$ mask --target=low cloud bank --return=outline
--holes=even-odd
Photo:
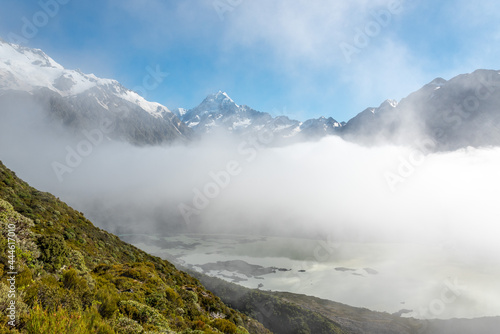
[[[270,148],[265,146],[271,138],[264,136],[244,140],[220,136],[185,145],[140,148],[107,140],[106,133],[99,129],[78,133],[75,140],[57,131],[49,135],[42,126],[43,118],[36,117],[28,118],[18,115],[14,123],[3,122],[0,126],[0,158],[9,167],[35,186],[54,193],[90,217],[96,224],[117,234],[190,232],[241,233],[322,237],[327,234],[338,240],[361,241],[384,241],[449,242],[462,243],[481,248],[493,246],[498,232],[495,194],[500,184],[500,148],[466,149],[449,153],[428,154],[417,149],[389,146],[365,148],[331,136],[320,141]]]

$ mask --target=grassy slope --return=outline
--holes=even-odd
[[[271,333],[258,322],[230,308],[192,277],[178,270],[168,262],[148,254],[122,241],[117,237],[94,226],[83,215],[50,194],[38,191],[18,178],[0,162],[0,221],[1,225],[0,246],[0,333],[8,331],[6,309],[9,301],[7,281],[8,261],[7,224],[16,224],[16,275],[18,321],[13,332],[30,333],[240,333]]]

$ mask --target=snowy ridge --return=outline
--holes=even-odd
[[[42,87],[48,88],[64,97],[68,97],[83,94],[94,88],[102,91],[102,96],[106,96],[110,94],[129,102],[135,104],[150,114],[155,117],[162,117],[162,114],[171,112],[164,106],[155,102],[150,102],[146,100],[137,93],[125,88],[117,80],[99,78],[93,74],[85,74],[78,70],[68,70],[56,62],[42,51],[38,49],[32,49],[17,45],[8,43],[0,40],[0,89],[13,90],[20,90],[30,92]],[[107,103],[96,96],[97,102],[106,108]]]
[[[16,108],[10,107],[11,102],[30,103],[40,106],[56,122],[76,133],[98,127],[105,122],[119,125],[108,136],[108,140],[124,141],[136,145],[160,145],[177,141],[188,141],[194,133],[167,108],[159,103],[147,101],[137,93],[124,87],[116,80],[100,78],[93,74],[86,74],[78,70],[67,70],[40,50],[27,48],[0,40],[0,98],[0,109],[10,110],[8,112],[17,113]]]
[[[208,95],[201,104],[194,108],[187,111],[183,109],[177,109],[174,113],[180,117],[186,124],[190,128],[199,133],[210,133],[218,129],[232,133],[246,135],[262,131],[271,132],[278,138],[288,138],[301,136],[306,137],[321,137],[326,135],[335,134],[343,125],[332,118],[321,117],[317,119],[311,119],[304,122],[294,120],[282,115],[274,117],[268,113],[257,111],[245,105],[238,105],[231,99],[227,93],[220,91],[216,93]]]

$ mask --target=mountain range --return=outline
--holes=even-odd
[[[94,75],[66,69],[40,50],[23,47],[0,40],[0,104],[3,113],[18,112],[19,105],[26,105],[27,101],[45,110],[48,119],[72,131],[90,130],[99,127],[104,122],[113,123],[113,131],[108,135],[108,139],[129,142],[135,145],[158,145],[179,141],[189,141],[196,137],[218,132],[224,132],[240,136],[247,136],[265,132],[273,134],[277,144],[284,144],[336,135],[350,141],[366,145],[389,143],[400,145],[426,146],[429,151],[453,150],[470,146],[483,146],[500,145],[500,111],[500,72],[492,70],[478,70],[472,73],[459,75],[449,80],[437,78],[400,101],[386,100],[378,107],[369,107],[345,123],[330,117],[323,117],[302,121],[294,120],[282,115],[274,117],[268,113],[255,110],[248,106],[238,104],[222,91],[209,95],[197,106],[191,109],[178,108],[171,111],[161,104],[148,101],[135,92],[124,87],[115,80],[98,78]]]
[[[336,135],[350,141],[365,145],[387,144],[406,145],[418,147],[425,146],[428,151],[454,150],[471,146],[475,147],[500,145],[500,72],[492,70],[478,70],[472,73],[457,76],[447,81],[439,77],[400,101],[386,100],[378,107],[369,107],[346,122],[339,122],[331,117],[322,117],[301,122],[284,116],[272,117],[270,114],[256,111],[247,106],[236,104],[226,93],[220,92],[210,95],[198,106],[190,110],[178,109],[173,111],[189,127],[199,134],[210,133],[216,131],[225,131],[242,135],[254,134],[260,131],[266,131],[281,139],[280,143],[289,143],[320,138],[331,135]]]
[[[218,93],[207,96],[201,104],[194,108],[189,110],[181,109],[172,110],[185,124],[199,134],[211,133],[217,131],[223,131],[240,135],[250,135],[259,132],[269,132],[278,138],[292,138],[304,136],[309,137],[318,137],[333,134],[343,125],[332,118],[321,117],[317,119],[311,119],[304,122],[297,121],[285,116],[278,116],[274,117],[267,113],[257,111],[248,106],[236,104],[225,92],[219,91]]]
[[[470,74],[459,75],[447,81],[441,78],[435,79],[399,102],[387,101],[377,108],[368,108],[350,120],[342,130],[342,136],[346,139],[365,144],[390,143],[420,146],[425,145],[430,150],[453,150],[470,146],[476,147],[500,145],[500,72],[492,70],[477,70]]]

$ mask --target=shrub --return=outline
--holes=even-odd
[[[85,272],[89,272],[89,270],[87,266],[86,267],[85,259],[81,252],[77,250],[70,250],[68,258],[70,265],[79,271]]]
[[[120,317],[115,321],[114,326],[115,331],[119,334],[135,334],[143,332],[143,328],[138,322],[127,317]]]
[[[169,325],[167,319],[162,315],[155,309],[149,306],[140,303],[135,301],[130,300],[128,301],[122,301],[119,303],[120,311],[127,316],[132,319],[137,321],[144,326],[147,325],[151,325],[155,327],[160,330],[169,330]]]
[[[74,269],[69,269],[71,270],[67,270],[63,273],[61,282],[64,288],[68,290],[73,294],[81,301],[82,307],[84,309],[92,305],[94,294],[88,284],[87,280],[83,277],[80,276],[78,272]],[[91,276],[87,274],[88,278]]]
[[[100,303],[98,310],[101,316],[105,318],[110,318],[114,315],[118,308],[119,297],[115,289],[110,287],[100,288],[96,295],[96,298]]]
[[[177,307],[183,307],[184,305],[183,301],[179,294],[172,288],[171,287],[167,287],[165,290],[165,293],[166,299],[172,303]]]
[[[54,312],[49,312],[45,310],[37,303],[26,319],[25,328],[26,334],[52,334],[57,333],[86,334],[90,333],[103,334],[116,334],[109,324],[105,323],[96,311],[94,307],[84,312],[70,312],[63,308],[59,308]]]
[[[234,324],[225,319],[216,319],[212,321],[212,326],[222,332],[226,334],[234,334],[238,333],[238,327]]]
[[[63,273],[62,281],[64,288],[74,290],[78,289],[81,285],[81,280],[78,276],[78,274],[75,269],[71,269],[66,271]]]
[[[25,294],[25,301],[30,307],[40,303],[43,308],[54,312],[59,306],[64,305],[73,308],[78,308],[78,305],[73,304],[70,299],[70,294],[62,288],[57,280],[54,276],[48,275],[37,281],[26,289]]]
[[[67,261],[66,257],[68,254],[68,250],[65,243],[63,238],[58,235],[43,235],[38,238],[38,245],[41,253],[40,260],[44,262],[48,270],[56,270],[63,266]]]

